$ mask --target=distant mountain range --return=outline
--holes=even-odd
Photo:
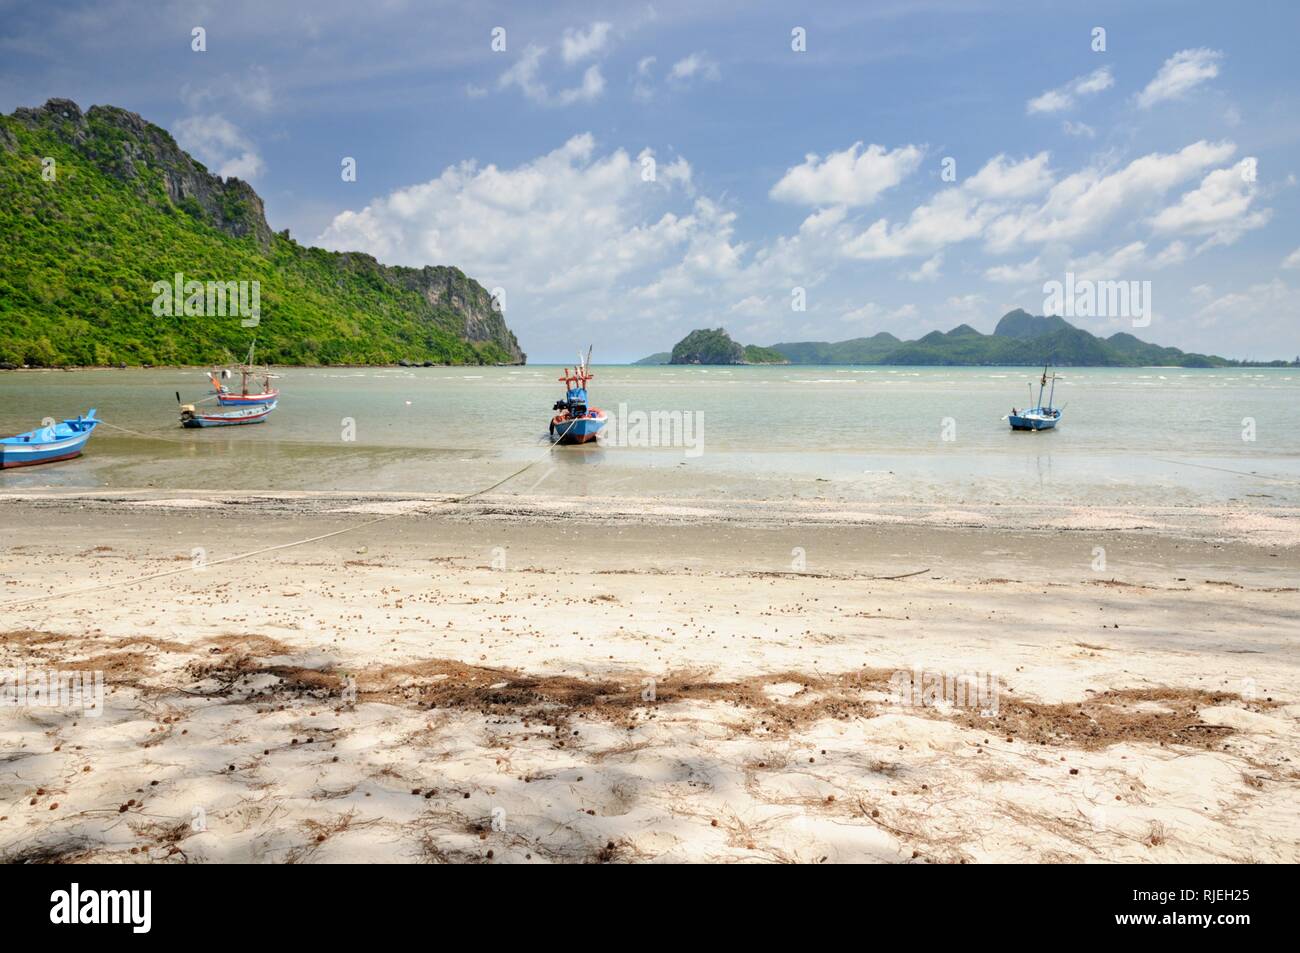
[[[1002,316],[992,334],[986,335],[963,323],[947,333],[935,331],[911,342],[885,332],[840,342],[788,342],[754,350],[775,352],[790,364],[958,365],[1036,365],[1048,363],[1058,366],[1171,366],[1194,367],[1251,366],[1287,366],[1298,361],[1243,362],[1151,344],[1123,331],[1102,339],[1056,316],[1034,316],[1019,308]],[[693,339],[688,335],[671,354],[661,353],[643,359],[636,364],[689,363],[771,363],[775,361],[725,360],[677,360],[679,347]],[[736,356],[734,351],[713,350],[705,356]],[[692,334],[727,335],[720,329],[716,332],[692,332]]]

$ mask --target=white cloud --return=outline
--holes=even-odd
[[[827,155],[824,160],[815,154],[806,154],[804,162],[789,169],[770,191],[770,197],[776,200],[809,206],[824,206],[831,205],[860,206],[870,204],[884,191],[897,185],[917,168],[922,157],[922,150],[910,144],[890,151],[874,143],[860,152],[862,142],[857,142],[847,149]]]
[[[433,180],[396,190],[357,211],[339,213],[317,240],[324,248],[365,250],[386,263],[416,266],[437,263],[456,264],[487,287],[506,287],[510,323],[517,331],[567,314],[570,318],[606,316],[615,300],[621,308],[637,297],[650,304],[683,296],[715,300],[724,293],[738,300],[758,292],[730,279],[743,276],[742,260],[747,247],[732,240],[735,214],[704,198],[689,199],[690,166],[683,157],[660,164],[656,182],[643,182],[639,159],[621,148],[601,155],[590,133],[575,136],[555,150],[509,169],[467,161],[447,168]],[[766,289],[791,286],[768,283]]]
[[[1083,138],[1095,138],[1096,132],[1094,128],[1086,123],[1073,121],[1067,119],[1062,121],[1062,130],[1068,135]]]
[[[549,93],[546,87],[538,78],[540,63],[546,51],[544,47],[528,45],[516,62],[501,75],[498,81],[498,86],[503,89],[513,85],[518,86],[525,96],[538,102],[546,102],[549,98]]]
[[[1281,267],[1285,269],[1295,269],[1300,268],[1300,248],[1297,248],[1286,257],[1282,263]]]
[[[186,117],[175,124],[177,143],[219,176],[253,180],[263,171],[264,164],[254,144],[239,128],[218,114]]]
[[[1271,323],[1283,336],[1293,330],[1300,318],[1300,289],[1293,289],[1280,279],[1275,278],[1268,282],[1255,284],[1243,292],[1231,292],[1209,301],[1194,316],[1201,326],[1226,325],[1247,332],[1258,356],[1274,357],[1277,347],[1268,345]],[[1258,355],[1258,350],[1265,350],[1265,355]]]
[[[581,85],[574,88],[562,90],[556,95],[556,101],[561,105],[566,105],[576,102],[589,102],[599,98],[604,89],[604,80],[598,66],[592,65],[584,72]]]
[[[577,102],[589,102],[598,99],[604,91],[605,81],[598,66],[592,64],[584,73],[580,85],[552,93],[547,84],[539,78],[541,62],[547,51],[544,47],[529,44],[514,64],[501,75],[498,81],[499,88],[505,89],[515,85],[529,99],[541,105],[556,106],[570,105]]]
[[[599,21],[591,24],[586,31],[575,29],[566,29],[563,34],[561,54],[565,63],[571,65],[600,54],[607,48],[612,26],[607,22]]]
[[[232,105],[263,113],[270,112],[275,103],[275,99],[268,72],[264,66],[254,66],[239,74],[225,74],[199,85],[187,82],[180,87],[180,99],[190,111],[196,113]]]
[[[867,325],[867,330],[882,330],[884,325],[898,328],[901,324],[913,321],[920,312],[915,304],[907,303],[891,309],[874,302],[867,302],[841,314],[839,319],[842,323],[856,325]]]
[[[1277,277],[1265,282],[1258,282],[1241,291],[1233,291],[1211,298],[1212,292],[1197,297],[1206,302],[1189,316],[1191,326],[1202,330],[1200,337],[1207,342],[1196,349],[1234,356],[1265,360],[1293,357],[1300,348],[1300,341],[1296,335],[1296,328],[1300,326],[1300,288],[1291,286]]]
[[[1137,103],[1142,108],[1147,108],[1164,101],[1178,98],[1194,87],[1217,76],[1219,72],[1219,62],[1223,56],[1222,52],[1205,48],[1181,50],[1166,60],[1156,75],[1137,97]]]
[[[1063,86],[1050,90],[1028,101],[1026,110],[1029,114],[1057,112],[1074,107],[1079,97],[1095,94],[1112,86],[1114,81],[1110,68],[1103,66],[1084,76],[1078,77]]]
[[[905,223],[891,227],[888,219],[879,219],[843,246],[843,253],[848,257],[866,260],[887,259],[917,255],[929,255],[950,244],[977,237],[982,233],[995,213],[994,206],[981,202],[969,192],[961,188],[950,188],[940,192],[926,204],[917,207]]]
[[[773,310],[770,296],[751,295],[731,306],[728,312],[747,317],[758,317],[768,314]]]
[[[1031,260],[1020,264],[1011,264],[994,266],[989,268],[985,271],[985,278],[991,281],[1009,284],[1031,282],[1043,276],[1044,270],[1040,265],[1040,258],[1036,257]]]
[[[845,323],[859,323],[877,320],[884,310],[875,302],[868,302],[842,314],[840,320]]]
[[[671,81],[685,82],[697,78],[709,80],[717,80],[720,76],[719,66],[703,52],[694,52],[673,64],[668,74]]]
[[[945,303],[947,310],[956,317],[972,317],[979,316],[987,310],[987,300],[984,296],[977,293],[972,293],[964,295],[948,297]]]
[[[680,90],[685,89],[698,80],[717,81],[720,77],[720,70],[716,62],[702,52],[693,52],[674,63],[669,69],[666,78],[668,85],[672,88]],[[655,97],[654,73],[653,68],[658,59],[654,56],[645,56],[638,61],[635,72],[632,78],[634,96],[639,100],[648,101]]]
[[[840,226],[844,221],[847,215],[847,209],[843,206],[830,206],[832,207],[817,210],[810,214],[801,225],[800,229],[801,233],[814,234],[832,231]]]
[[[1152,268],[1158,269],[1182,263],[1188,258],[1188,249],[1182,241],[1173,241],[1151,259]]]
[[[998,214],[1007,208],[1000,200],[1030,195],[1047,187],[1051,181],[1046,152],[1014,163],[999,155],[988,161],[977,174],[959,186],[946,188],[938,193],[928,202],[915,208],[905,223],[891,226],[889,219],[881,218],[843,245],[843,255],[868,260],[932,254],[945,246],[980,236]]]
[[[643,101],[648,101],[654,98],[653,72],[652,68],[657,61],[656,56],[645,56],[638,61],[636,70],[632,80],[634,98]]]
[[[1250,209],[1257,194],[1254,159],[1246,158],[1229,168],[1215,170],[1206,175],[1199,187],[1184,194],[1178,203],[1164,209],[1152,219],[1153,229],[1159,233],[1182,233],[1207,235],[1211,244],[1231,244],[1247,231],[1265,225],[1271,217],[1270,209]]]
[[[1018,161],[1008,160],[1005,155],[999,154],[985,164],[977,173],[964,184],[967,189],[985,198],[1021,198],[1041,193],[1052,185],[1053,177],[1048,167],[1049,154],[1041,152],[1034,157]]]
[[[1123,215],[1132,222],[1135,210],[1147,209],[1170,189],[1231,157],[1235,145],[1200,141],[1171,154],[1151,153],[1118,168],[1089,167],[1054,182],[1046,152],[1016,162],[997,155],[962,185],[943,189],[911,212],[907,220],[896,224],[883,217],[842,240],[838,249],[843,256],[865,261],[920,255],[931,256],[951,244],[982,237],[987,250],[999,254],[1024,245],[1070,244],[1102,232]],[[1169,212],[1153,221],[1170,227],[1161,231],[1197,231],[1220,243],[1259,222],[1251,216],[1232,221],[1225,212],[1232,207],[1230,189],[1211,189],[1220,182],[1214,177],[1194,197],[1190,192],[1180,213]],[[986,279],[1016,281],[1018,271],[1006,265],[988,269]]]
[[[1211,143],[1201,140],[1170,154],[1152,153],[1135,159],[1122,168],[1108,173],[1099,168],[1091,167],[1063,178],[1053,186],[1042,204],[1023,208],[999,217],[990,226],[986,239],[991,250],[1000,251],[1024,244],[1075,240],[1094,233],[1123,213],[1131,215],[1134,209],[1160,196],[1180,183],[1229,158],[1235,150],[1235,145],[1228,142]]]
[[[685,194],[693,194],[692,181],[692,168],[685,158],[679,156],[672,161],[665,164],[659,162],[653,149],[646,147],[639,152],[636,157],[639,173],[643,175],[646,159],[655,159],[655,181],[666,187],[678,185],[682,186]]]
[[[1148,253],[1148,243],[1141,241],[1136,241],[1109,250],[1093,252],[1070,260],[1066,270],[1073,272],[1079,278],[1097,280],[1135,279],[1145,272],[1149,272],[1180,263],[1188,258],[1188,250],[1184,242],[1174,241],[1154,255]]]
[[[941,276],[940,270],[944,258],[943,253],[939,252],[923,263],[917,270],[905,273],[904,277],[908,280],[916,283],[936,281]]]

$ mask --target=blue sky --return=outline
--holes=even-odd
[[[1049,279],[1150,281],[1153,316],[1147,328],[1119,316],[1075,319],[1096,334],[1128,329],[1154,342],[1237,357],[1292,357],[1300,352],[1300,230],[1296,226],[1300,115],[1294,39],[1300,31],[1300,5],[1292,3],[1072,3],[882,2],[795,4],[625,3],[209,2],[0,3],[0,110],[55,97],[126,107],[167,128],[211,169],[249,179],[266,200],[268,220],[305,243],[368,251],[389,264],[455,264],[490,288],[503,288],[507,319],[533,361],[567,360],[580,345],[594,344],[598,361],[628,360],[668,347],[693,327],[722,325],[744,343],[845,339],[885,330],[908,338],[966,323],[986,332],[1014,306],[1041,313]],[[191,50],[192,28],[204,27],[207,51]],[[342,158],[356,158],[356,182],[342,180]],[[805,30],[806,51],[792,50],[793,29]],[[1093,50],[1095,27],[1105,29],[1105,51]],[[496,27],[504,28],[505,50],[492,49]]]

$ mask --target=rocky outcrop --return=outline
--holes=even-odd
[[[369,254],[357,252],[338,253],[340,266],[352,271],[370,272],[377,279],[415,293],[428,308],[423,314],[426,320],[438,321],[444,329],[468,341],[477,343],[494,342],[508,353],[510,362],[522,364],[527,362],[514,334],[508,327],[501,312],[495,308],[490,293],[480,284],[457,268],[449,266],[427,266],[419,269],[400,266],[385,266]],[[448,324],[447,315],[454,315],[455,325]]]
[[[132,184],[145,200],[157,199],[156,188],[160,183],[168,201],[173,205],[204,220],[225,233],[238,238],[251,236],[264,251],[270,249],[271,230],[266,222],[263,201],[248,183],[233,177],[224,179],[211,173],[178,146],[171,134],[132,112],[113,106],[92,106],[84,115],[76,103],[66,99],[50,99],[42,107],[17,109],[12,117],[30,128],[43,126],[96,162],[99,167],[120,180]]]
[[[506,348],[519,363],[524,363],[526,357],[520,349],[513,333],[507,327],[501,312],[495,305],[489,292],[457,268],[444,266],[427,266],[421,269],[400,269],[407,284],[419,293],[433,308],[446,307],[463,317],[463,326],[457,330],[464,339],[476,342],[494,341]]]
[[[700,364],[717,365],[740,364],[745,363],[744,347],[732,339],[723,328],[694,330],[673,347],[669,364]]]

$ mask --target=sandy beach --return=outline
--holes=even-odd
[[[303,494],[233,495],[142,492],[28,492],[0,498],[1,671],[103,673],[103,705],[0,707],[0,860],[219,862],[442,861],[1293,862],[1300,860],[1299,513],[1287,508],[885,507],[628,499],[595,510],[582,500],[490,495],[463,502],[434,497]],[[991,699],[900,690],[926,675],[991,679]]]

